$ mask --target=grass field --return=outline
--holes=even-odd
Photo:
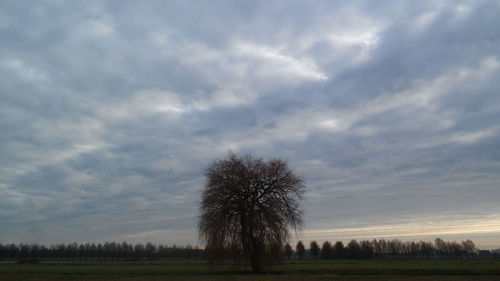
[[[252,274],[246,269],[237,270],[228,265],[207,266],[203,261],[195,260],[180,261],[176,260],[169,261],[139,262],[43,262],[39,264],[26,264],[0,263],[0,281],[37,280],[132,280],[138,281],[181,280],[299,280],[415,280],[431,281],[438,280],[455,280],[460,281],[469,280],[500,281],[500,259],[485,259],[483,260],[406,260],[402,261],[378,260],[356,260],[300,261],[296,260],[288,261],[281,265],[275,266],[265,274],[260,275]]]

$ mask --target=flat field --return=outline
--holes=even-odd
[[[148,281],[171,280],[249,280],[348,280],[352,281],[379,280],[410,280],[435,281],[439,280],[452,281],[478,280],[487,281],[500,281],[500,259],[475,259],[471,260],[327,260],[292,260],[273,267],[265,274],[253,274],[247,269],[236,269],[228,264],[209,266],[202,260],[136,261],[44,261],[38,264],[0,263],[0,281],[37,280],[103,280]]]

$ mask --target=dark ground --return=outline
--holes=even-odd
[[[365,280],[410,280],[435,281],[439,280],[452,281],[478,280],[487,281],[500,281],[500,259],[471,259],[467,260],[399,260],[395,261],[387,260],[308,260],[302,261],[298,260],[286,261],[284,264],[272,267],[266,274],[253,274],[247,269],[236,269],[227,264],[210,267],[203,260],[137,261],[43,261],[37,264],[0,263],[0,281],[37,280],[111,280],[157,281],[162,280],[340,280],[360,281]]]

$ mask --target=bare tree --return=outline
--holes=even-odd
[[[360,246],[358,242],[354,239],[347,244],[347,251],[349,255],[350,258],[356,258],[359,256],[360,252]]]
[[[318,258],[320,253],[320,248],[317,242],[315,241],[311,241],[310,244],[310,252],[312,257],[314,258]]]
[[[301,242],[303,241],[298,241],[298,243],[296,245],[296,250],[297,254],[300,259],[303,259],[305,255],[305,247],[303,243]]]
[[[290,244],[288,243],[287,243],[284,248],[284,252],[287,259],[290,259],[291,258],[293,254],[293,250]]]
[[[291,228],[297,233],[303,223],[302,214],[299,203],[303,198],[305,187],[303,181],[290,170],[286,162],[280,159],[273,159],[265,161],[260,158],[254,158],[249,155],[240,156],[230,153],[226,159],[213,162],[205,171],[206,181],[202,196],[200,209],[199,232],[200,238],[205,241],[209,261],[214,261],[223,257],[229,248],[236,262],[249,262],[254,272],[262,272],[264,265],[278,262],[281,258],[280,250],[289,238]]]
[[[434,242],[435,248],[437,249],[439,257],[444,257],[447,252],[447,247],[446,243],[443,239],[439,238],[436,238]]]
[[[320,257],[323,259],[331,259],[333,255],[333,252],[332,245],[329,241],[325,241],[322,246],[321,249]]]
[[[474,255],[475,251],[475,246],[474,242],[469,239],[466,239],[468,240],[462,242],[462,247],[465,253],[466,257],[471,257]]]
[[[333,253],[335,257],[336,258],[344,258],[345,256],[345,249],[344,245],[342,241],[338,241],[334,244],[333,249]]]

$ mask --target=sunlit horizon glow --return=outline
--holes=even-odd
[[[385,224],[383,225],[324,229],[305,229],[302,233],[304,240],[326,240],[375,239],[391,239],[414,240],[420,240],[431,241],[438,237],[444,239],[453,240],[460,239],[464,240],[469,239],[473,240],[478,246],[488,248],[500,248],[499,244],[491,244],[491,241],[483,241],[482,236],[486,236],[495,235],[500,236],[500,215],[494,215],[483,218],[441,219],[437,220],[432,218],[418,220],[406,223]]]

